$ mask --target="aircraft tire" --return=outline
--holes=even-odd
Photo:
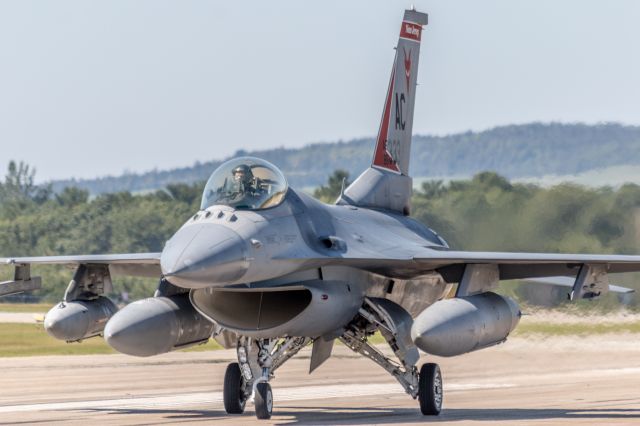
[[[439,366],[434,363],[427,363],[422,365],[419,376],[419,385],[418,394],[421,411],[423,415],[439,415],[442,409],[443,393],[443,384],[441,372]]]
[[[246,398],[242,389],[243,379],[239,364],[234,362],[228,365],[225,374],[223,392],[223,399],[225,411],[229,414],[243,414],[246,402]]]
[[[272,414],[273,406],[273,396],[270,384],[265,382],[262,382],[257,384],[255,396],[255,405],[256,417],[259,419],[270,419]]]

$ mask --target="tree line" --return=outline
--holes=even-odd
[[[427,181],[413,195],[412,216],[438,232],[456,249],[479,250],[640,254],[640,185],[628,184],[618,188],[592,188],[570,184],[545,188],[529,184],[515,184],[493,172],[481,172],[469,180]],[[91,197],[86,190],[68,187],[56,194],[50,187],[34,185],[34,170],[24,164],[11,162],[0,186],[0,257],[19,256],[76,254],[152,252],[161,251],[165,242],[199,207],[204,182],[189,184],[170,184],[163,189],[135,195],[128,192],[109,193]],[[38,293],[44,300],[52,302],[59,300],[71,276],[71,271],[58,267],[38,267],[38,274],[43,275],[43,289]],[[151,295],[157,284],[154,280],[118,277],[114,280],[119,292],[127,291],[132,299]],[[333,202],[339,194],[344,180],[348,185],[350,173],[337,169],[325,184],[316,189],[313,195],[325,202]],[[639,288],[631,278],[616,279],[616,283]],[[7,279],[11,268],[1,268],[0,279]]]

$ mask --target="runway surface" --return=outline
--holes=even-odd
[[[226,364],[234,359],[234,351],[176,353],[145,359],[116,355],[1,358],[0,424],[136,424],[199,423],[222,424],[353,424],[422,423],[426,420],[447,424],[621,424],[640,424],[640,342],[637,335],[607,335],[587,338],[513,339],[506,344],[452,359],[430,358],[441,364],[445,381],[445,410],[440,417],[426,418],[420,415],[416,402],[403,392],[400,386],[377,365],[350,352],[342,346],[337,346],[331,359],[312,374],[308,375],[309,351],[301,353],[278,371],[272,383],[275,398],[274,417],[269,421],[256,421],[251,404],[243,416],[227,416],[222,407],[222,381]]]
[[[27,313],[15,312],[17,313],[9,312],[0,312],[0,323],[30,323],[35,324],[38,318],[43,318],[44,314]]]

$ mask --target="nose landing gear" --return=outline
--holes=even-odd
[[[273,397],[271,388],[270,383],[262,382],[257,384],[255,395],[255,403],[256,417],[259,419],[267,419],[271,418],[273,407]]]
[[[273,372],[305,346],[313,340],[310,338],[288,337],[280,339],[253,339],[246,337],[239,337],[237,351],[238,361],[228,365],[225,375],[223,394],[224,406],[227,414],[243,414],[246,402],[253,399],[257,419],[270,419],[273,411],[273,394],[269,382],[273,377]]]

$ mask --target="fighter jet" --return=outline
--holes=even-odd
[[[162,253],[120,254],[9,258],[1,261],[15,267],[15,279],[0,285],[0,293],[36,288],[40,278],[31,276],[31,265],[62,264],[76,268],[62,301],[46,314],[44,325],[48,334],[71,343],[102,334],[110,346],[122,353],[144,358],[204,342],[213,337],[228,348],[237,348],[237,360],[226,368],[223,391],[226,413],[242,414],[248,401],[253,401],[257,418],[269,419],[273,409],[271,382],[276,371],[301,349],[311,344],[310,373],[329,359],[336,338],[352,350],[374,361],[395,378],[410,397],[417,399],[423,415],[439,415],[443,400],[443,378],[437,363],[418,364],[421,350],[428,355],[455,356],[504,342],[519,322],[521,313],[516,301],[493,292],[500,280],[551,277],[572,277],[571,299],[594,298],[609,291],[608,273],[640,271],[640,256],[480,252],[452,250],[440,234],[410,217],[412,186],[409,163],[420,44],[427,14],[407,9],[403,19],[371,165],[341,193],[334,205],[327,205],[289,186],[284,175],[275,165],[257,158],[243,157],[226,162],[213,172],[205,187],[200,208],[166,243]],[[133,302],[119,310],[107,296],[112,290],[111,277],[118,275],[157,277],[160,283],[153,297]],[[379,331],[394,353],[389,356],[370,343],[370,337]],[[446,298],[456,284],[455,297]]]

